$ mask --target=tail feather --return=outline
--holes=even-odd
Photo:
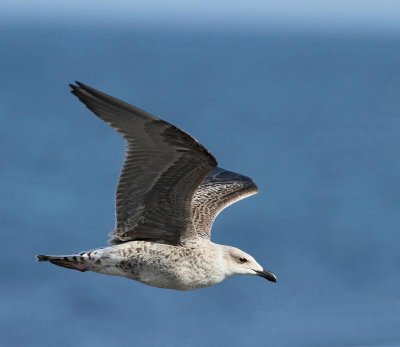
[[[40,262],[43,261],[47,261],[49,260],[49,256],[43,255],[37,255],[36,257],[35,255],[36,261]]]
[[[47,261],[55,265],[83,272],[90,270],[89,266],[81,255],[61,256],[36,255],[36,260],[40,262]]]

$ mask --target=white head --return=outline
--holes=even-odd
[[[268,281],[276,282],[276,276],[270,271],[265,269],[250,255],[237,248],[229,246],[223,246],[224,252],[224,257],[226,262],[227,272],[227,276],[238,274],[244,274],[257,275],[267,279]]]

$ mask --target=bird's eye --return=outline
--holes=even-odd
[[[247,259],[242,257],[240,259],[239,257],[239,262],[242,263],[242,264],[247,262]]]

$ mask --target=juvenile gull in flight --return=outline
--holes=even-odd
[[[258,264],[252,256],[234,247],[213,243],[210,238],[213,221],[222,210],[233,203],[256,193],[258,189],[254,182],[248,177],[219,168],[215,159],[208,150],[189,135],[176,127],[137,108],[77,81],[70,91],[95,114],[124,136],[126,143],[125,158],[116,193],[116,228],[110,233],[109,246],[66,256],[53,256],[41,255],[37,256],[37,261],[48,261],[56,265],[81,271],[90,271],[111,275],[123,276],[152,286],[182,290],[202,288],[218,283],[230,276],[238,274],[248,274],[261,276],[276,283],[275,275]]]

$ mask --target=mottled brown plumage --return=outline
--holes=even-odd
[[[236,248],[217,244],[210,241],[212,223],[216,217],[224,208],[241,199],[256,193],[258,188],[250,178],[217,167],[217,162],[207,149],[182,130],[135,107],[81,83],[71,85],[72,91],[92,112],[124,136],[126,143],[125,158],[116,193],[116,227],[111,233],[109,242],[112,246],[67,256],[37,256],[38,261],[49,261],[53,264],[82,271],[94,271],[100,273],[127,277],[153,286],[183,290],[202,288],[219,282],[228,276],[236,274],[255,274],[276,282],[275,276],[260,266],[251,256]]]

